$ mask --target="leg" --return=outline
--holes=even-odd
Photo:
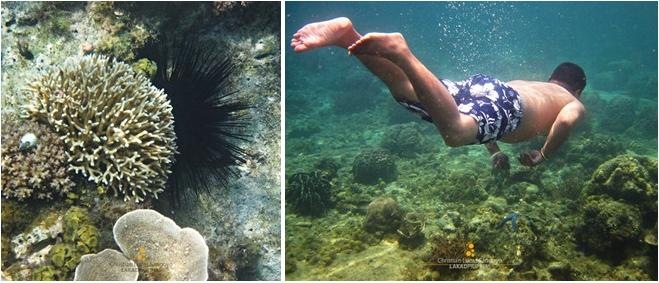
[[[306,25],[295,33],[291,41],[291,45],[296,52],[305,52],[317,48],[327,46],[335,46],[347,49],[351,45],[362,37],[354,28],[349,19],[345,18],[337,18],[327,21],[315,23]],[[417,102],[419,101],[415,94],[411,83],[403,71],[397,66],[388,60],[378,56],[365,54],[356,56],[370,71],[386,84],[393,96],[398,99],[402,99]]]
[[[452,96],[445,87],[411,52],[401,34],[397,33],[390,34],[374,33],[368,33],[349,48],[349,53],[357,55],[365,54],[379,56],[392,62],[402,70],[410,81],[417,96],[431,117],[447,145],[452,146],[459,146],[472,143],[478,131],[478,127],[474,119],[459,112]]]

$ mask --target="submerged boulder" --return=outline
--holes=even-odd
[[[372,233],[388,233],[395,232],[400,227],[403,220],[403,213],[397,202],[393,199],[389,197],[380,197],[371,202],[368,206],[367,211],[367,215],[364,224],[365,230]]]
[[[359,183],[372,185],[377,183],[381,180],[385,182],[390,182],[397,179],[397,168],[393,156],[392,156],[384,150],[378,149],[368,149],[370,150],[365,150],[355,157],[353,164],[352,171],[355,181]]]
[[[381,146],[386,149],[395,154],[404,157],[413,157],[417,154],[429,150],[429,145],[419,129],[419,124],[414,122],[394,125],[387,128],[381,141]]]
[[[577,241],[585,250],[608,257],[613,257],[620,256],[622,249],[629,248],[631,244],[638,242],[641,232],[641,213],[638,208],[632,205],[617,201],[605,196],[590,196],[585,202],[578,226],[576,227],[575,234]]]
[[[646,157],[626,155],[620,155],[601,164],[593,174],[589,182],[584,191],[586,196],[593,195],[605,195],[617,200],[631,204],[640,205],[641,209],[646,210],[653,210],[656,214],[657,208],[657,160],[651,159]]]

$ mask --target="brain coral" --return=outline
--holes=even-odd
[[[67,165],[64,144],[57,135],[45,126],[32,121],[22,121],[9,117],[3,117],[2,126],[2,168],[1,172],[2,186],[2,197],[13,198],[20,200],[32,197],[39,199],[50,199],[54,196],[66,193],[75,185],[66,173]],[[33,133],[37,138],[37,148],[23,151],[19,150],[19,144],[22,136],[28,133]]]
[[[61,66],[37,78],[28,84],[27,91],[32,97],[29,104],[25,106],[25,114],[33,119],[50,124],[65,142],[67,149],[66,155],[70,171],[81,173],[90,180],[112,189],[116,195],[121,194],[125,200],[133,199],[138,202],[151,193],[155,196],[163,190],[173,157],[176,151],[173,124],[172,108],[164,93],[151,85],[146,77],[136,74],[129,65],[98,55],[70,58]]]

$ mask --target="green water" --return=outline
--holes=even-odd
[[[344,16],[350,18],[359,32],[402,32],[415,55],[437,76],[458,81],[478,72],[491,75],[503,81],[517,79],[546,81],[555,65],[568,60],[580,64],[586,72],[589,82],[581,98],[588,112],[586,119],[572,132],[570,138],[550,160],[534,168],[523,167],[515,158],[520,152],[542,147],[544,137],[513,145],[498,144],[511,159],[510,175],[493,175],[487,151],[481,146],[447,148],[433,126],[398,106],[380,81],[344,50],[334,47],[298,54],[286,48],[286,279],[291,280],[537,280],[657,280],[656,222],[657,218],[657,4],[648,2],[542,3],[511,2],[377,3],[342,2],[330,3],[288,2],[285,15],[287,39],[304,24]],[[312,193],[319,184],[330,184],[330,202],[318,201],[317,207],[329,206],[322,214],[310,215],[291,202],[291,190],[301,182],[292,176],[327,167],[328,162],[336,165],[336,176],[318,174],[303,183]],[[379,154],[393,161],[396,173],[370,185],[356,180],[353,166],[363,159],[362,151],[381,148],[386,152]],[[384,220],[401,225],[391,231],[369,231],[369,203],[381,197],[392,198],[400,207]],[[479,260],[482,264],[461,269],[438,263],[439,258],[457,258],[465,262]],[[514,230],[510,221],[497,225],[514,211],[519,217]],[[422,230],[413,239],[408,237],[410,224]]]

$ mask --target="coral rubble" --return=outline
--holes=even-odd
[[[47,126],[31,121],[21,121],[7,116],[2,122],[2,197],[23,200],[28,198],[45,199],[51,199],[56,196],[61,196],[73,189],[74,183],[67,172],[68,163],[65,154],[65,146],[57,134],[51,131]],[[25,133],[32,133],[36,138],[36,148],[21,150],[20,145],[21,140]]]

